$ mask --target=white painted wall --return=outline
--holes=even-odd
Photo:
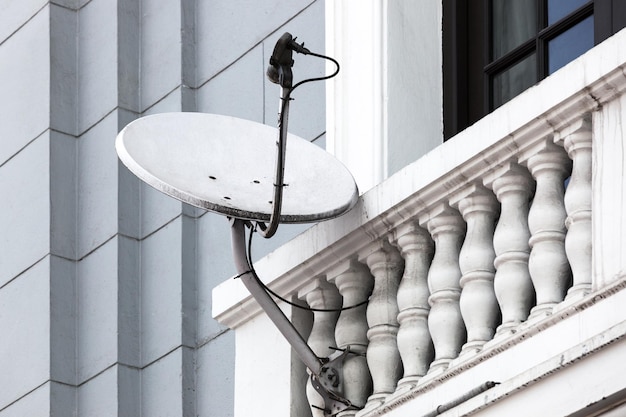
[[[342,66],[341,74],[328,84],[327,105],[327,149],[341,160],[353,174],[361,191],[366,191],[443,142],[442,107],[442,41],[441,30],[442,2],[349,0],[338,2],[326,3],[327,53],[339,60]]]
[[[442,38],[442,3],[438,1],[414,1],[410,0],[396,1],[392,0],[387,2],[388,6],[387,18],[388,22],[387,95],[387,169],[386,176],[390,176],[442,143],[443,133],[443,117]]]

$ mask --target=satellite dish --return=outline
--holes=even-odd
[[[200,113],[162,113],[148,116],[135,120],[124,128],[117,137],[115,146],[120,159],[136,176],[153,187],[185,203],[235,218],[262,222],[270,220],[274,190],[274,168],[278,130],[267,125],[228,116]],[[339,161],[319,147],[303,139],[289,133],[287,141],[282,209],[280,223],[294,223],[315,222],[339,216],[353,207],[358,198],[358,190],[352,175]]]
[[[120,160],[139,178],[153,187],[185,203],[231,217],[231,232],[234,260],[240,279],[309,369],[313,388],[323,397],[325,415],[334,415],[353,406],[343,395],[341,371],[344,356],[355,353],[348,348],[327,358],[318,357],[271,297],[256,274],[246,246],[245,228],[252,228],[251,221],[257,223],[259,234],[268,239],[274,234],[279,223],[296,223],[315,222],[336,217],[348,211],[358,201],[358,190],[352,175],[340,162],[317,146],[287,132],[287,124],[290,96],[296,87],[306,82],[322,80],[334,77],[339,72],[339,64],[332,58],[313,53],[300,44],[287,32],[278,41],[270,60],[270,80],[282,85],[278,129],[265,125],[232,117],[200,113],[163,113],[140,118],[127,125],[117,136],[115,145]],[[328,59],[336,63],[336,71],[328,76],[304,80],[291,85],[292,51]]]

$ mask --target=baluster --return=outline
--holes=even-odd
[[[329,357],[334,351],[329,347],[336,346],[334,333],[339,312],[327,312],[313,311],[313,325],[307,343],[318,357]],[[299,291],[299,298],[304,298],[310,307],[318,309],[338,309],[341,305],[341,298],[336,287],[322,278],[316,278],[307,284],[304,288]],[[314,417],[323,417],[324,400],[318,392],[313,388],[310,379],[307,383],[306,393]]]
[[[420,219],[420,223],[426,225],[435,243],[435,252],[428,275],[428,283],[431,294],[428,301],[431,307],[428,320],[428,324],[435,350],[435,359],[431,364],[428,375],[433,375],[447,368],[451,360],[457,357],[466,338],[466,332],[460,310],[459,302],[461,290],[459,283],[461,275],[459,267],[459,254],[465,231],[465,223],[459,214],[447,205],[443,204],[430,212],[428,216]]]
[[[369,329],[367,333],[369,344],[367,351],[367,362],[373,379],[373,394],[369,397],[366,407],[376,406],[382,403],[387,395],[394,392],[398,381],[402,374],[402,366],[397,345],[398,324],[397,319],[398,311],[397,298],[397,292],[403,269],[403,260],[399,253],[388,241],[384,240],[369,248],[369,252],[364,258],[374,278],[374,285],[366,313]]]
[[[478,352],[484,343],[492,339],[495,333],[495,328],[500,322],[500,313],[493,285],[495,270],[494,264],[495,254],[493,246],[493,238],[496,220],[499,210],[499,204],[492,192],[481,185],[473,184],[452,198],[458,202],[458,208],[467,225],[467,232],[459,256],[459,265],[462,276],[460,280],[461,293],[460,300],[460,309],[467,332],[467,341],[462,350],[461,355]]]
[[[367,350],[368,342],[367,336],[368,326],[366,316],[367,304],[357,307],[341,311],[335,330],[335,337],[338,349],[349,349],[356,354],[346,356],[343,363],[343,383],[344,397],[354,405],[360,408],[364,406],[368,397],[372,392],[372,380],[365,355]],[[373,280],[366,266],[356,261],[346,261],[328,272],[328,280],[336,285],[343,299],[343,307],[348,307],[356,305],[368,299],[373,287]],[[356,410],[347,410],[339,414],[340,417],[355,416]]]
[[[512,333],[519,324],[527,319],[531,309],[535,304],[535,293],[528,267],[530,252],[529,242],[530,236],[528,225],[529,201],[534,191],[534,182],[526,169],[514,163],[508,163],[500,169],[495,171],[486,179],[486,183],[492,187],[501,205],[501,214],[494,233],[494,248],[496,256],[494,263],[496,270],[494,281],[494,289],[502,314],[502,324],[497,328],[496,335],[506,335]]]
[[[529,261],[529,270],[536,293],[536,300],[537,304],[531,311],[530,318],[551,314],[554,307],[563,300],[571,279],[571,271],[566,257],[564,244],[565,234],[564,180],[570,174],[571,162],[562,148],[554,144],[551,140],[547,140],[540,151],[529,157],[526,163],[536,182],[536,192],[529,213],[529,227],[531,234],[529,242],[531,249]]]
[[[565,240],[565,249],[572,270],[573,286],[568,290],[567,299],[576,299],[589,293],[591,289],[591,254],[592,248],[591,209],[592,191],[591,187],[592,173],[592,135],[590,119],[583,119],[568,128],[574,130],[569,133],[561,132],[565,136],[564,147],[573,162],[571,178],[565,193],[564,201],[567,214],[566,225],[568,230]]]
[[[404,368],[404,376],[399,382],[397,392],[409,390],[416,385],[420,378],[426,374],[434,354],[432,342],[428,328],[428,315],[430,308],[428,301],[429,294],[427,278],[430,264],[434,250],[432,241],[427,231],[413,223],[408,223],[395,230],[395,242],[400,249],[405,262],[404,272],[398,289],[397,300],[399,311],[398,317],[399,327],[397,338],[398,347]]]

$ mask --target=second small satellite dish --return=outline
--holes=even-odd
[[[276,153],[277,129],[263,124],[227,116],[201,113],[162,113],[139,118],[128,125],[117,135],[116,148],[119,158],[135,175],[151,186],[183,202],[235,218],[262,222],[270,220],[274,190],[274,168]],[[288,134],[282,207],[280,223],[315,222],[339,216],[353,207],[358,198],[358,191],[352,175],[339,161],[319,147],[299,137]]]

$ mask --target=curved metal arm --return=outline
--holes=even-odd
[[[324,413],[332,416],[348,408],[353,408],[350,402],[342,397],[343,385],[342,363],[346,355],[352,353],[348,347],[345,351],[337,352],[328,358],[319,358],[313,351],[293,325],[262,286],[248,264],[245,231],[246,221],[239,219],[231,219],[231,232],[233,253],[238,275],[250,293],[282,334],[311,373],[311,381],[314,388],[323,397],[325,406]]]
[[[275,325],[291,345],[305,365],[316,375],[320,375],[323,364],[322,360],[318,358],[299,333],[269,295],[256,280],[248,264],[245,236],[245,221],[238,219],[231,219],[231,229],[232,245],[235,264],[240,278],[248,290]]]
[[[288,130],[288,120],[290,95],[290,89],[282,86],[281,93],[281,97],[280,110],[278,120],[279,125],[278,128],[279,132],[277,144],[276,171],[274,185],[274,197],[272,201],[272,212],[270,217],[270,221],[268,226],[261,225],[259,232],[264,238],[271,238],[275,233],[279,224],[282,205],[282,197],[284,185],[284,167],[286,150],[286,146]]]

